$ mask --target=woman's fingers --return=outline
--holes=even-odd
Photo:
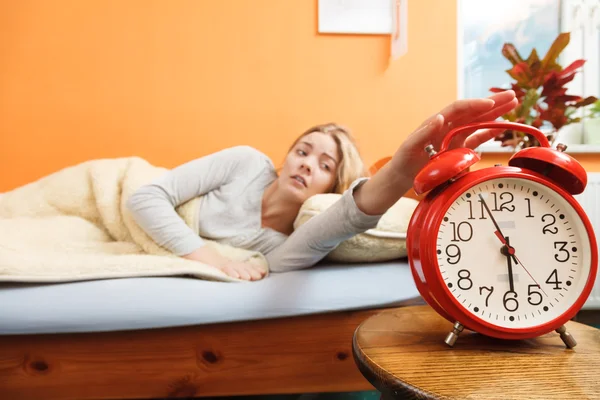
[[[491,122],[495,120],[515,108],[519,101],[513,96],[505,95],[504,95],[493,109],[476,118],[461,118],[458,120],[452,121],[452,125],[458,127],[468,124],[480,122]],[[478,130],[476,129],[462,132],[453,138],[452,143],[458,143],[459,145],[463,145],[469,136]],[[483,132],[478,138],[483,138],[488,137]],[[497,131],[495,129],[491,132]]]
[[[505,114],[513,110],[518,104],[518,100],[515,98],[508,102],[500,106],[496,107],[492,110],[490,112],[486,113],[475,120],[474,122],[493,121]]]
[[[263,273],[262,269],[259,268],[250,264],[248,264],[247,267],[247,269],[253,281],[254,280],[259,280],[264,276]]]
[[[404,140],[402,144],[395,153],[389,163],[390,167],[395,171],[404,175],[407,179],[412,180],[417,173],[427,162],[429,158],[424,148],[431,143],[436,149],[443,138],[444,128],[444,118],[438,114],[426,125],[413,132]]]
[[[249,272],[247,267],[244,265],[239,264],[234,267],[238,274],[240,274],[240,279],[247,281],[251,280],[252,277]]]
[[[265,277],[267,274],[267,270],[264,269],[256,266],[254,267],[260,274],[261,278]]]
[[[476,148],[481,144],[500,134],[506,130],[505,128],[496,128],[486,129],[476,128],[467,130],[456,135],[452,140],[449,147],[451,148],[460,147],[465,147]],[[474,145],[468,145],[471,143],[477,143]]]
[[[494,107],[484,113],[478,114],[465,114],[448,122],[452,123],[453,127],[457,127],[463,125],[476,122],[492,121],[512,110],[518,103],[513,91],[507,91],[499,94],[496,98]]]
[[[229,276],[237,279],[248,280],[260,280],[266,275],[266,271],[252,264],[246,262],[242,262],[232,261],[220,267],[221,270]]]
[[[263,276],[263,271],[259,267],[252,264],[248,262],[236,262],[235,264],[239,271],[244,271],[247,275],[248,276],[248,280],[260,280]]]
[[[231,277],[238,279],[240,279],[240,274],[230,265],[224,265],[226,266],[222,266],[221,269],[224,273]]]
[[[424,121],[419,127],[418,129],[422,128],[428,125],[436,116],[441,114],[447,122],[461,117],[465,115],[477,115],[482,114],[490,110],[494,107],[495,102],[490,99],[464,99],[455,101],[440,111]]]
[[[425,154],[424,149],[426,145],[433,142],[436,143],[440,141],[443,137],[444,118],[440,113],[431,118],[429,123],[419,128],[407,137],[404,148],[415,149]]]
[[[437,114],[441,114],[445,119],[447,123],[451,122],[454,127],[465,123],[464,120],[472,121],[475,119],[488,120],[492,120],[508,111],[503,111],[499,113],[495,111],[501,107],[513,109],[506,105],[512,102],[515,98],[515,92],[511,90],[493,94],[487,98],[465,99],[455,101],[439,112],[424,121],[418,128],[422,128],[433,120]]]
[[[478,147],[482,144],[494,138],[506,130],[502,128],[497,129],[488,129],[480,130],[467,137],[464,143],[464,146],[469,148],[474,149]]]
[[[220,268],[227,274],[232,277],[244,280],[253,281],[262,279],[266,275],[266,271],[259,267],[247,262],[233,261]]]
[[[474,115],[479,115],[488,111],[494,107],[495,103],[492,99],[465,99],[456,101],[441,111],[440,113],[444,118],[448,122],[452,121],[463,116]]]
[[[494,94],[489,97],[490,99],[494,100],[495,104],[498,105],[504,104],[509,102],[517,96],[513,90],[507,90],[502,92],[496,93]]]
[[[469,123],[494,120],[514,108],[517,103],[514,91],[509,90],[504,92],[494,94],[486,99],[468,99],[455,101],[440,112],[432,116],[425,121],[412,133],[405,139],[390,161],[390,165],[393,170],[403,174],[408,179],[413,178],[428,161],[429,157],[424,150],[427,145],[432,144],[434,148],[439,151],[440,145],[450,129],[464,125]],[[463,132],[453,139],[453,144],[474,148],[501,133],[503,129],[493,129],[477,132],[477,128],[467,132]]]

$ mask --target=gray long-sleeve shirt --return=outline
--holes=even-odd
[[[261,252],[267,258],[271,272],[282,272],[310,267],[322,259],[341,242],[376,225],[382,215],[366,215],[356,205],[351,191],[365,179],[357,179],[336,203],[298,228],[289,236],[269,228],[262,227],[261,218],[262,199],[264,191],[277,177],[274,165],[266,155],[249,146],[236,146],[191,161],[169,171],[151,183],[140,188],[128,200],[127,205],[137,223],[144,229],[153,240],[176,255],[183,256],[203,246],[203,238],[238,247]],[[176,213],[174,208],[197,196],[202,196],[199,207],[198,231],[200,236],[196,235]]]

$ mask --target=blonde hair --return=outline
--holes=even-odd
[[[355,141],[349,130],[339,125],[332,123],[328,123],[311,127],[299,136],[289,148],[288,153],[293,150],[297,143],[306,135],[316,132],[324,133],[330,135],[334,140],[337,145],[339,160],[337,164],[337,170],[336,178],[332,192],[341,194],[348,189],[352,182],[361,177],[367,176],[367,172],[363,161]]]

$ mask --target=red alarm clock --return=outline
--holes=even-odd
[[[560,144],[553,150],[542,132],[531,126],[508,122],[489,122],[471,124],[453,129],[445,137],[438,152],[430,145],[425,148],[431,159],[414,180],[414,189],[417,194],[429,192],[416,208],[411,218],[407,234],[407,248],[412,274],[419,292],[428,304],[442,316],[454,324],[444,342],[453,347],[463,328],[492,337],[503,339],[521,339],[532,338],[554,331],[558,332],[567,347],[571,348],[577,344],[564,326],[583,306],[593,287],[598,267],[598,249],[592,226],[586,214],[573,195],[583,192],[587,183],[587,171],[574,159],[565,153],[566,146]],[[520,150],[510,158],[509,166],[498,166],[468,171],[480,158],[473,150],[466,148],[448,149],[451,139],[458,134],[482,128],[504,128],[531,134],[540,142],[540,146]]]

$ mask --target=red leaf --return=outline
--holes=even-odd
[[[562,78],[569,76],[576,73],[578,68],[579,69],[585,64],[586,60],[580,59],[573,62],[568,66],[566,68],[559,72],[559,76]]]
[[[566,94],[567,88],[551,87],[548,88],[543,90],[541,95],[546,97],[549,98],[553,98],[558,96],[562,96]]]
[[[586,61],[582,59],[576,60],[563,69],[557,60],[570,41],[570,32],[559,34],[541,61],[535,47],[524,61],[512,43],[506,43],[502,49],[502,54],[511,62],[512,67],[506,71],[514,81],[510,84],[518,99],[518,106],[501,117],[506,120],[529,124],[535,127],[541,127],[545,122],[549,122],[555,129],[559,129],[564,125],[575,122],[578,118],[573,118],[573,109],[594,103],[597,99],[591,96],[586,98],[569,94],[566,85],[573,80]],[[503,144],[514,140],[516,144],[521,143],[523,135],[518,138],[512,137],[502,137]],[[496,87],[489,89],[494,93],[499,93],[507,90]]]
[[[578,108],[579,107],[584,107],[595,103],[598,99],[594,96],[589,96],[585,98],[582,98],[578,101],[577,101],[575,105],[570,105],[570,106]]]
[[[513,44],[509,43],[505,43],[502,49],[502,54],[503,54],[505,58],[509,60],[513,66],[522,62],[523,62],[523,60],[519,53]]]
[[[562,103],[577,102],[584,99],[580,96],[570,95],[561,95],[559,96],[553,97],[553,101],[556,102]]]
[[[532,122],[532,126],[538,128],[542,127],[543,121],[539,116]]]
[[[539,57],[535,48],[533,48],[529,56],[526,61],[528,65],[532,65],[535,63],[539,63],[540,61]]]
[[[560,34],[559,34],[544,57],[542,61],[542,69],[547,72],[554,70],[560,71],[562,69],[556,61],[561,52],[562,52],[569,43],[570,39],[570,32],[565,32]]]
[[[512,78],[516,80],[518,85],[523,88],[532,88],[531,81],[531,72],[528,65],[524,62],[520,62],[522,63],[517,64],[511,69],[506,71]]]
[[[559,75],[555,72],[552,72],[547,75],[545,80],[543,86],[542,96],[551,96],[564,95],[567,89],[562,87],[567,83],[571,81],[575,76],[574,74],[562,79],[559,79]]]
[[[565,115],[566,108],[564,104],[556,104],[543,111],[540,115],[541,118],[545,120],[550,122],[556,130],[557,130],[564,126],[568,119]]]
[[[559,86],[563,86],[568,83],[574,79],[576,75],[574,74],[572,74],[568,76],[567,77],[562,79],[558,79],[557,83]]]

